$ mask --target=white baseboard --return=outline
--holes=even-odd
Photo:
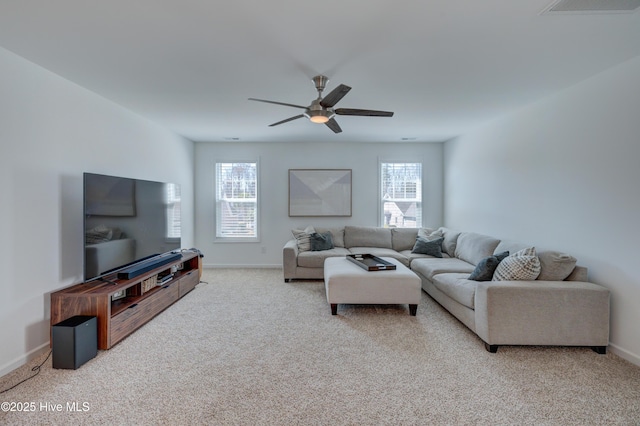
[[[26,364],[30,361],[36,358],[50,350],[49,341],[33,350],[22,356],[0,367],[0,377],[10,373],[16,369]]]
[[[632,353],[616,345],[610,343],[609,346],[610,351],[616,355],[636,365],[640,366],[640,356]]]

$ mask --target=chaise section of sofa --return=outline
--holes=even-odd
[[[526,244],[507,241],[500,241],[488,236],[462,232],[457,240],[456,257],[449,259],[421,259],[412,261],[411,269],[420,276],[425,291],[440,304],[482,339],[490,352],[496,352],[500,345],[573,346],[584,346],[593,348],[597,353],[606,353],[609,335],[609,290],[602,286],[587,282],[587,268],[576,265],[576,259],[569,255],[550,250],[539,250],[540,271],[536,279],[523,280],[479,281],[468,279],[482,259],[499,254],[516,253],[526,248]]]
[[[507,281],[478,283],[475,294],[475,332],[484,341],[488,351],[495,352],[500,345],[574,346],[590,347],[599,353],[606,353],[609,336],[609,292],[606,288],[589,282],[573,281],[539,281]]]

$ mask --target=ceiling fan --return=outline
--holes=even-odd
[[[362,109],[342,108],[332,109],[351,89],[351,87],[341,84],[323,98],[322,93],[329,79],[321,74],[312,78],[318,93],[318,98],[312,101],[309,106],[304,106],[267,100],[253,98],[249,98],[249,100],[262,102],[304,109],[304,113],[297,115],[269,125],[269,127],[278,125],[304,117],[315,123],[325,124],[328,127],[335,133],[340,133],[342,130],[334,118],[335,115],[367,116],[384,117],[393,117],[393,112]]]

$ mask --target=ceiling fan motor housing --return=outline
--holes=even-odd
[[[335,116],[335,112],[330,108],[326,108],[320,105],[321,98],[314,100],[304,113],[305,116],[312,122],[321,124],[325,123]]]

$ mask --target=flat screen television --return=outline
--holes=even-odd
[[[98,279],[122,270],[144,260],[181,249],[180,203],[180,186],[175,184],[89,173],[84,173],[83,179],[84,197],[84,282]]]

